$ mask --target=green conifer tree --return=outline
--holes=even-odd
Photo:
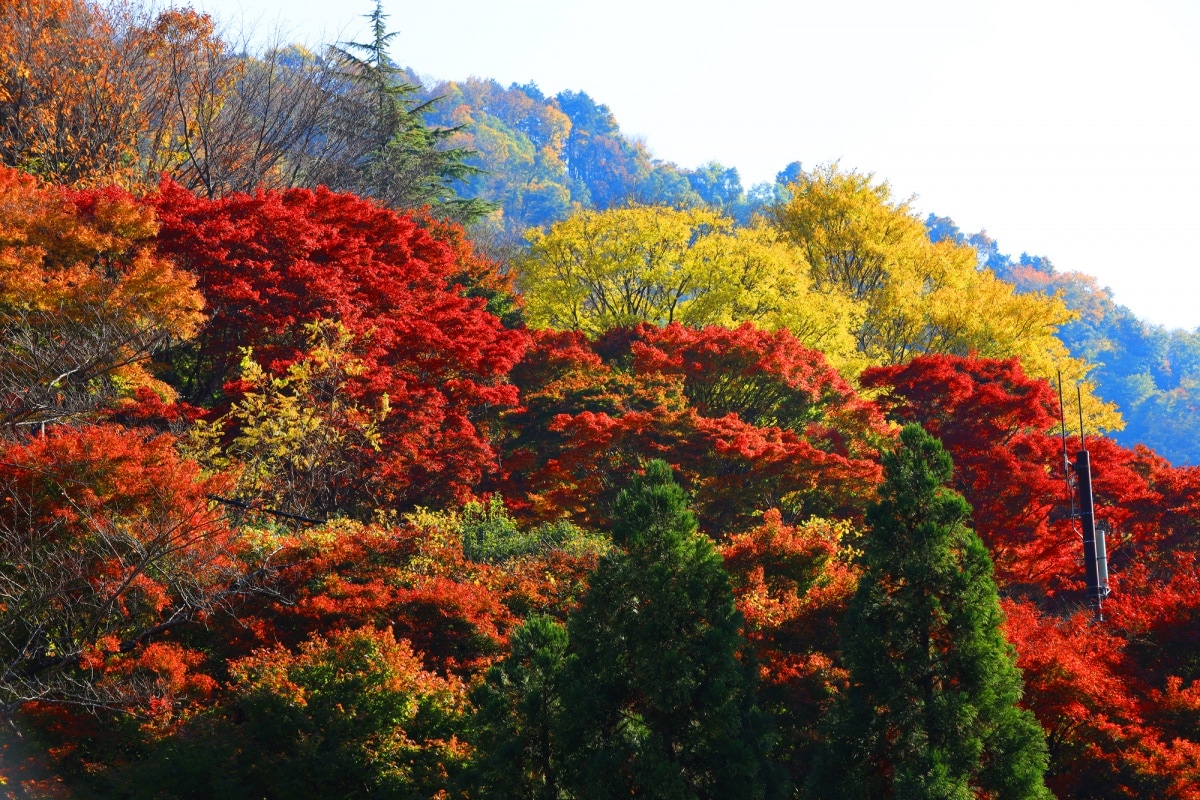
[[[457,128],[431,127],[424,118],[438,98],[421,101],[419,86],[411,82],[405,72],[387,53],[398,31],[388,31],[381,0],[377,0],[373,11],[366,16],[372,29],[367,42],[346,42],[330,51],[349,87],[338,99],[340,107],[335,127],[328,135],[356,143],[343,149],[355,154],[351,162],[334,164],[332,171],[317,174],[314,179],[336,189],[370,197],[390,207],[406,209],[428,205],[443,216],[463,222],[473,221],[495,209],[494,205],[475,198],[459,198],[453,188],[481,170],[467,162],[475,151],[448,145]]]
[[[560,683],[567,652],[568,634],[564,626],[545,616],[533,616],[511,633],[509,656],[489,668],[485,680],[471,693],[476,710],[473,740],[477,755],[469,778],[473,797],[530,800],[557,800],[568,797],[561,784],[561,761],[555,728],[562,711]]]
[[[1017,706],[1023,683],[1001,629],[1002,617],[990,559],[980,539],[964,523],[971,511],[963,497],[943,486],[952,477],[952,462],[940,443],[915,424],[903,429],[899,448],[884,457],[885,477],[878,502],[868,509],[869,533],[862,558],[864,571],[842,626],[843,657],[850,674],[850,687],[827,721],[828,738],[808,785],[815,798],[887,798],[957,800],[986,797],[998,800],[1025,800],[1051,797],[1042,780],[1048,760],[1044,734],[1031,713]]]
[[[667,800],[762,798],[772,796],[780,788],[767,759],[771,739],[768,716],[755,705],[755,665],[744,654],[741,621],[724,567],[710,540],[697,532],[697,520],[687,507],[683,490],[673,481],[670,466],[656,460],[621,493],[614,508],[613,540],[619,551],[602,558],[580,607],[569,619],[570,653],[565,669],[563,710],[559,733],[571,795],[580,799],[650,797]]]

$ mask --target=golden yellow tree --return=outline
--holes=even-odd
[[[878,365],[902,364],[920,353],[974,354],[991,358],[1019,357],[1028,373],[1052,379],[1059,370],[1068,382],[1085,381],[1088,365],[1072,357],[1056,335],[1058,327],[1074,317],[1059,298],[1039,293],[1017,294],[1014,288],[979,266],[975,249],[948,241],[932,243],[921,220],[906,201],[895,200],[886,182],[874,182],[873,177],[826,166],[802,175],[790,188],[791,198],[773,211],[776,228],[805,254],[816,289],[842,295],[862,305],[864,315],[853,336],[865,362]],[[1085,408],[1094,427],[1119,428],[1123,424],[1115,407],[1096,399],[1089,388]]]
[[[712,324],[732,326],[748,320],[768,329],[789,328],[807,345],[824,350],[838,366],[855,360],[855,344],[849,333],[861,320],[860,303],[837,292],[824,292],[813,286],[803,254],[766,226],[736,228],[731,218],[707,209],[676,209],[658,206],[633,206],[605,211],[582,211],[551,227],[548,232],[531,231],[529,252],[519,261],[519,283],[526,296],[526,310],[531,326],[581,330],[592,336],[616,326],[648,322],[661,325],[676,322],[695,327]]]

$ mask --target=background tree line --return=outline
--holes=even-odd
[[[379,6],[371,16],[371,40],[312,51],[297,45],[253,46],[218,29],[214,20],[189,8],[156,10],[147,6],[96,3],[85,0],[11,1],[0,18],[0,160],[55,183],[78,184],[114,183],[131,188],[154,186],[162,175],[213,198],[234,191],[320,185],[373,198],[395,207],[435,206],[448,215],[469,218],[487,207],[456,196],[449,184],[471,174],[462,149],[438,146],[452,133],[426,124],[427,106],[388,55],[389,34]]]

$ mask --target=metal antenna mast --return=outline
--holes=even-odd
[[[1078,516],[1075,494],[1071,479],[1071,466],[1068,455],[1067,434],[1065,419],[1065,408],[1063,394],[1061,369],[1058,373],[1058,390],[1060,405],[1060,433],[1062,448],[1062,456],[1064,483],[1066,487],[1068,500],[1070,504],[1070,517],[1073,522]]]
[[[1080,449],[1077,453],[1074,468],[1077,479],[1076,486],[1079,502],[1079,516],[1082,529],[1087,594],[1089,602],[1097,619],[1103,621],[1102,601],[1109,595],[1106,548],[1104,529],[1097,530],[1095,519],[1090,458],[1086,445],[1083,422],[1081,391],[1077,384],[1077,396],[1080,424]]]

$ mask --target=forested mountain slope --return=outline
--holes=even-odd
[[[461,127],[453,139],[454,145],[476,151],[468,161],[482,170],[459,186],[462,193],[499,203],[503,228],[514,232],[559,221],[575,209],[607,209],[629,203],[679,205],[709,204],[745,223],[753,212],[778,198],[775,184],[759,184],[745,191],[737,171],[714,162],[692,169],[655,159],[645,144],[622,134],[613,112],[583,91],[564,91],[548,98],[535,84],[502,86],[494,80],[471,78],[460,82],[429,81],[421,96],[434,102],[426,118],[432,126]],[[781,174],[781,182],[796,175],[798,164]],[[408,78],[416,84],[420,79],[410,70]]]
[[[1040,259],[1006,260],[982,234],[966,239],[945,219],[924,220],[882,180],[834,166],[788,167],[776,184],[745,192],[731,169],[658,164],[587,96],[467,81],[431,104],[388,54],[389,33],[377,4],[368,41],[313,52],[291,47],[248,53],[225,41],[199,12],[82,0],[0,0],[0,796],[214,800],[229,797],[451,799],[998,797],[1200,800],[1200,472],[1105,435],[1121,423],[1060,337],[1075,324],[1080,346],[1125,357],[1103,339],[1120,310],[1082,277],[1057,275]],[[1071,495],[1085,474],[1063,458],[1054,372],[1082,389],[1097,527],[1107,532],[1110,596],[1088,589]],[[1192,373],[1181,337],[1156,350],[1128,348],[1128,374]]]
[[[502,232],[507,244],[519,243],[523,230],[560,221],[577,209],[607,209],[630,203],[715,207],[742,224],[788,196],[787,187],[802,171],[799,161],[782,168],[775,181],[744,188],[736,169],[712,162],[692,169],[655,159],[645,145],[622,134],[614,112],[582,91],[564,91],[548,97],[533,84],[502,86],[492,79],[471,78],[458,82],[429,81],[421,96],[434,101],[425,117],[431,125],[460,128],[449,141],[473,153],[466,161],[481,170],[458,185],[460,193],[494,202],[500,207],[478,232],[485,240]],[[1200,334],[1148,324],[1114,301],[1109,292],[1084,273],[1057,273],[1049,258],[1022,254],[1018,259],[1002,253],[985,231],[967,236],[949,218],[930,215],[926,222],[934,242],[947,239],[976,248],[980,264],[1024,292],[1059,293],[1077,318],[1059,327],[1058,335],[1073,355],[1090,363],[1098,397],[1117,403],[1126,426],[1112,434],[1126,447],[1141,442],[1178,464],[1200,464],[1200,426],[1195,424],[1200,408]]]

